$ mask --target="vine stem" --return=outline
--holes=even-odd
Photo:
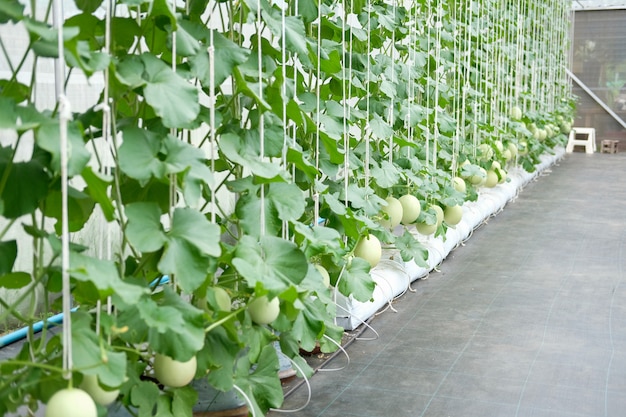
[[[241,312],[242,312],[247,308],[244,306],[232,312],[226,316],[219,320],[213,323],[205,329],[205,333],[208,333],[214,329],[227,322]]]

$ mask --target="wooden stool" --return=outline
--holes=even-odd
[[[618,147],[619,141],[617,140],[602,140],[601,145],[601,153],[608,153],[613,154],[618,152]]]

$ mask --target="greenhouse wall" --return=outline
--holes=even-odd
[[[574,35],[572,44],[573,66],[572,70],[591,91],[622,119],[626,119],[626,48],[624,44],[626,37],[626,9],[613,8],[606,10],[578,10],[573,13],[574,19]],[[626,149],[626,130],[578,85],[573,83],[573,92],[580,98],[576,120],[577,126],[593,127],[597,130],[598,140],[607,139],[620,140],[619,146],[620,150]]]

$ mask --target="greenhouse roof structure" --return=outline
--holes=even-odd
[[[579,10],[592,10],[615,9],[626,9],[626,0],[572,0],[572,9],[576,11]]]

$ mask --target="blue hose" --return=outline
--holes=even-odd
[[[1,348],[26,338],[28,334],[30,326],[26,326],[0,337],[0,348]],[[49,317],[45,322],[47,328],[63,323],[63,314],[59,312],[59,314]],[[166,275],[151,282],[150,286],[158,285],[158,286],[169,283],[169,276]],[[44,327],[44,321],[40,321],[33,324],[32,327],[34,333],[40,332]],[[74,307],[71,311],[76,311],[78,307]]]
[[[26,326],[0,337],[0,348],[26,338],[29,331],[29,326]],[[57,325],[61,324],[63,320],[63,314],[62,313],[49,317],[45,322],[47,328]],[[44,327],[44,321],[40,321],[33,324],[32,327],[34,333],[40,332]]]

